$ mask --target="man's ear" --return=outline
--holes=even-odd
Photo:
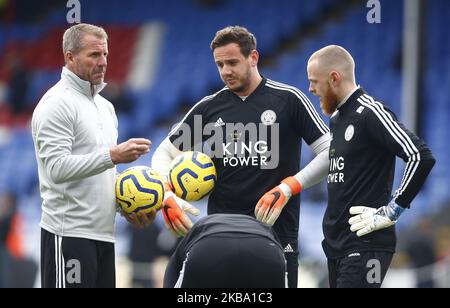
[[[258,63],[259,59],[259,54],[257,50],[252,50],[250,54],[250,60],[251,60],[250,62],[252,66],[252,67],[256,67]]]
[[[64,57],[64,60],[66,65],[69,64],[74,64],[74,55],[71,51],[67,51]]]
[[[332,87],[336,87],[340,85],[342,78],[338,71],[331,71],[329,76],[330,78],[330,84]]]

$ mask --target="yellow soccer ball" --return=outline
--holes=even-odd
[[[189,151],[181,154],[174,159],[171,165],[169,173],[169,180],[175,194],[179,197],[187,201],[196,201],[201,199],[210,193],[214,188],[217,178],[216,170],[213,162],[210,157],[203,153],[195,151]]]
[[[121,173],[117,179],[115,188],[116,192],[116,200],[124,212],[128,214],[134,213],[141,211],[144,213],[149,213],[154,209],[158,210],[161,206],[164,198],[164,186],[162,178],[157,172],[146,166],[136,166],[128,169]]]

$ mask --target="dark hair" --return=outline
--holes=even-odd
[[[257,44],[255,36],[251,33],[244,27],[238,26],[229,26],[221,30],[217,31],[216,35],[212,41],[210,46],[213,51],[218,47],[222,47],[231,43],[235,43],[239,45],[241,53],[247,58],[252,51],[256,49]]]

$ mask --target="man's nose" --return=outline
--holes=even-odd
[[[222,75],[227,75],[231,74],[231,71],[229,67],[230,66],[224,65],[222,69]]]
[[[98,65],[104,67],[108,66],[107,65],[107,58],[106,56],[102,56],[99,61]]]

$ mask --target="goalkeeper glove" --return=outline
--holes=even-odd
[[[198,209],[191,205],[187,202],[177,197],[173,192],[169,186],[168,189],[165,193],[162,210],[164,218],[166,223],[166,227],[177,237],[184,237],[192,226],[193,224],[189,217],[184,213],[187,212],[195,216],[198,216],[200,212]]]
[[[281,184],[277,186],[262,196],[258,202],[255,208],[255,218],[271,226],[275,223],[281,213],[282,210],[290,198],[294,195],[300,193],[301,189],[301,185],[295,177],[291,176],[283,180]]]
[[[352,232],[357,232],[357,236],[360,237],[368,234],[375,231],[387,228],[394,225],[397,221],[401,214],[405,209],[394,202],[394,199],[389,204],[381,207],[377,209],[369,207],[359,206],[355,206],[351,207],[349,211],[351,215],[356,215],[349,219],[350,228]]]

